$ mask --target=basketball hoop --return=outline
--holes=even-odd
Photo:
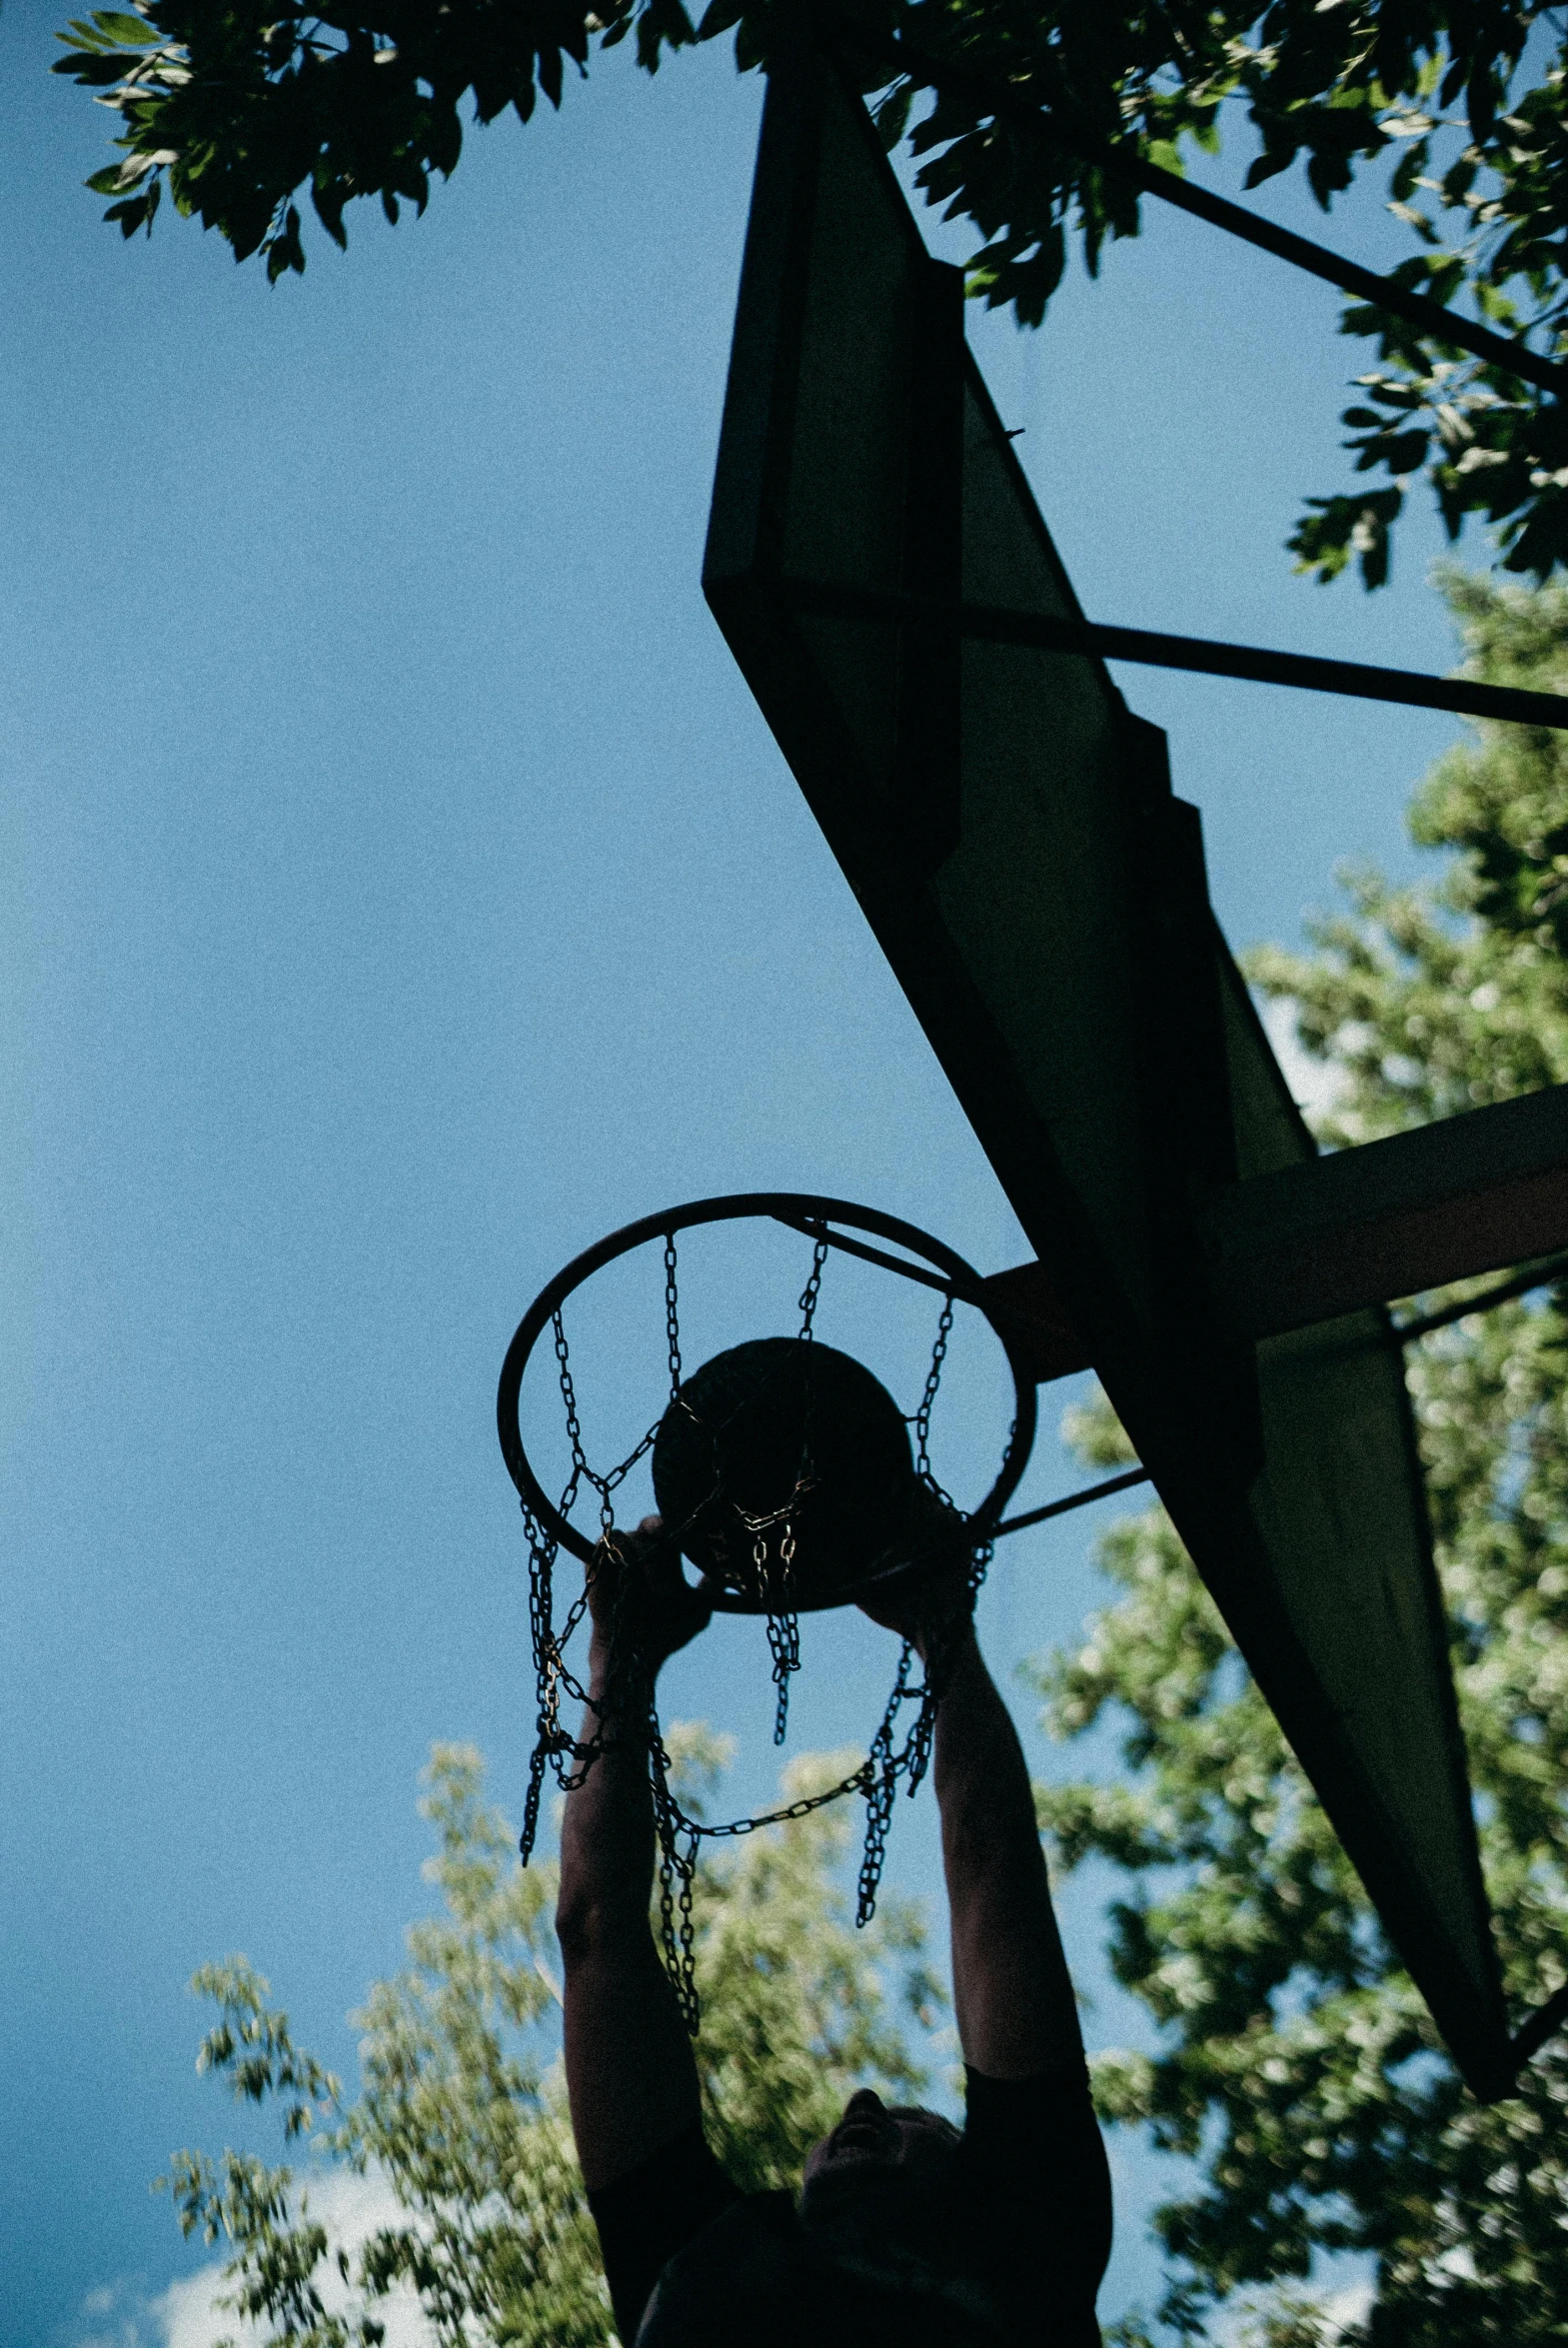
[[[1027,1462],[1037,1419],[1033,1378],[1003,1328],[986,1318],[1007,1356],[1015,1408],[997,1476],[973,1511],[963,1511],[939,1485],[929,1465],[929,1429],[957,1304],[983,1311],[982,1280],[960,1255],[917,1227],[878,1210],[812,1194],[748,1193],[684,1204],[618,1230],[568,1263],[542,1290],[521,1321],[505,1356],[498,1396],[500,1439],[509,1472],[520,1495],[530,1545],[530,1613],[539,1704],[521,1847],[525,1865],[532,1852],[547,1767],[565,1792],[582,1783],[615,1731],[630,1728],[646,1742],[660,1849],[662,1933],[666,1960],[688,2028],[695,2032],[699,2014],[693,1974],[692,1887],[699,1842],[802,1815],[848,1792],[858,1792],[867,1804],[856,1923],[863,1925],[874,1911],[890,1810],[901,1777],[912,1795],[925,1773],[946,1660],[940,1639],[931,1639],[920,1684],[909,1684],[916,1652],[906,1638],[891,1693],[861,1767],[825,1792],[717,1827],[690,1817],[671,1787],[669,1756],[628,1608],[613,1614],[604,1694],[596,1700],[569,1666],[564,1650],[588,1608],[588,1587],[610,1561],[624,1560],[617,1528],[616,1495],[636,1466],[649,1457],[663,1526],[656,1545],[716,1610],[766,1616],[776,1692],[775,1742],[783,1742],[787,1722],[788,1680],[799,1664],[797,1616],[895,1585],[939,1560],[966,1556],[970,1603],[990,1558],[990,1545]],[[662,1243],[669,1389],[660,1413],[622,1460],[596,1469],[586,1453],[563,1311],[574,1292],[620,1257]],[[688,1376],[681,1355],[677,1235],[700,1225],[765,1218],[810,1242],[793,1335],[757,1337],[716,1356]],[[838,1249],[933,1291],[942,1299],[919,1403],[906,1415],[856,1359],[820,1343],[813,1322],[828,1254]],[[573,1462],[558,1500],[541,1481],[521,1435],[520,1409],[525,1372],[549,1329]],[[585,1586],[557,1626],[554,1568],[563,1547],[588,1568]],[[579,1741],[561,1723],[563,1696],[585,1704],[594,1730]],[[599,1517],[592,1536],[572,1520],[574,1507],[593,1496]],[[900,1710],[916,1706],[901,1743],[895,1740]],[[697,1565],[694,1586],[679,1563]]]

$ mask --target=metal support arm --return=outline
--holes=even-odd
[[[1237,1330],[1256,1338],[1334,1318],[1353,1310],[1542,1256],[1568,1245],[1568,1086],[1559,1086],[1236,1183],[1217,1194],[1207,1226],[1215,1277]]]
[[[1568,696],[1490,684],[1467,678],[1441,678],[1319,656],[1295,654],[980,604],[782,577],[773,584],[782,601],[801,614],[890,623],[935,634],[946,630],[967,641],[999,643],[1174,669],[1554,729],[1568,729]]]

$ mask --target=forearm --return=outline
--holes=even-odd
[[[572,1945],[613,1918],[619,1926],[636,1919],[646,1931],[655,1862],[653,1810],[641,1718],[612,1722],[614,1741],[598,1755],[565,1800],[561,1834],[558,1933]],[[590,1652],[590,1694],[594,1704],[603,1704],[605,1693],[605,1656],[597,1636]],[[575,1768],[582,1769],[582,1746],[603,1725],[600,1712],[585,1708]]]
[[[641,1717],[618,1723],[616,1737],[566,1799],[561,1842],[561,1875],[557,1925],[563,1963],[564,2043],[570,2107],[585,2184],[593,2190],[634,2167],[701,2116],[696,2065],[675,1995],[657,1951],[649,1923],[655,1861],[654,1819]],[[596,1638],[590,1691],[598,1700],[604,1693],[604,1657]],[[582,1734],[592,1733],[599,1716],[589,1711]]]
[[[951,1922],[955,2013],[964,2059],[975,2069],[997,2078],[1023,2078],[1057,2062],[1082,2058],[1076,2007],[1055,1920],[1028,1774],[1014,1726],[968,1628],[965,1632],[937,1711],[933,1767]]]

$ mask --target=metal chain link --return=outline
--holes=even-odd
[[[574,1474],[571,1488],[574,1492],[579,1481],[590,1473],[582,1439],[582,1431],[577,1406],[568,1346],[562,1313],[558,1310],[552,1317],[554,1349],[558,1365],[558,1376],[565,1409],[567,1430],[572,1449]]]
[[[928,1445],[931,1414],[939,1386],[953,1319],[953,1298],[947,1294],[943,1302],[921,1400],[912,1421],[916,1437],[916,1474],[931,1488],[940,1491],[930,1470]]]
[[[800,1666],[798,1618],[789,1603],[793,1590],[792,1567],[797,1542],[791,1517],[785,1516],[781,1536],[779,1572],[769,1598],[777,1597],[782,1601],[777,1610],[771,1603],[766,1624],[776,1689],[775,1746],[783,1745],[786,1735],[790,1677]],[[754,1562],[759,1569],[763,1588],[768,1589],[769,1580],[763,1534],[759,1532],[754,1548]]]
[[[788,1679],[799,1667],[798,1617],[792,1607],[792,1564],[796,1547],[792,1513],[810,1484],[803,1467],[787,1500],[778,1509],[754,1516],[736,1505],[736,1512],[753,1536],[752,1564],[756,1578],[756,1594],[764,1603],[777,1698],[774,1740],[776,1746],[785,1741],[788,1701]],[[775,1527],[782,1527],[778,1571],[770,1565],[766,1534]]]
[[[781,1573],[778,1595],[786,1602],[776,1608],[771,1605],[767,1615],[767,1630],[777,1694],[774,1739],[776,1747],[786,1741],[790,1676],[799,1669],[798,1615],[787,1604],[792,1582],[791,1568],[796,1544],[792,1519],[785,1513],[780,1551]],[[807,1345],[813,1341],[813,1325],[828,1248],[825,1238],[813,1242],[811,1268],[796,1303],[801,1315],[797,1341]],[[809,1436],[814,1390],[808,1387],[805,1435],[806,1444],[789,1509],[812,1481]],[[767,1591],[768,1580],[765,1547],[760,1530],[754,1545],[754,1565],[758,1568],[760,1589]]]
[[[897,1713],[905,1697],[913,1649],[908,1639],[903,1641],[890,1699],[869,1748],[865,1796],[866,1814],[864,1842],[857,1886],[856,1926],[862,1928],[872,1915],[884,1861],[887,1830],[896,1780],[892,1752],[892,1734]]]
[[[677,1398],[682,1381],[682,1357],[680,1341],[676,1243],[674,1232],[666,1234],[664,1250],[666,1319],[672,1402]]]
[[[819,1238],[814,1244],[811,1269],[797,1302],[802,1317],[798,1335],[800,1342],[812,1342],[814,1316],[819,1294],[823,1268],[828,1251],[828,1242]]]

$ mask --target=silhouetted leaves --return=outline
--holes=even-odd
[[[1245,121],[1258,149],[1246,181],[1255,187],[1299,163],[1323,208],[1363,170],[1389,163],[1392,206],[1429,251],[1395,273],[1445,303],[1469,299],[1484,316],[1555,356],[1563,342],[1563,255],[1568,246],[1567,50],[1543,0],[1276,0],[1259,15],[1254,0],[1143,0],[1119,6],[1050,0],[821,0],[814,17],[870,96],[886,143],[910,138],[925,197],[979,232],[970,290],[1038,325],[1075,244],[1092,275],[1109,243],[1139,233],[1141,200],[1114,160],[1120,150],[1178,169],[1184,152],[1215,149],[1222,120]],[[322,228],[342,246],[351,202],[374,198],[390,223],[459,163],[464,109],[480,124],[562,103],[570,66],[586,74],[592,49],[634,37],[639,64],[653,73],[667,51],[734,32],[740,68],[767,60],[778,0],[711,0],[699,24],[673,0],[392,0],[320,14],[263,0],[148,0],[134,13],[110,9],[73,21],[55,70],[75,77],[121,116],[128,159],[152,175],[134,191],[92,178],[125,236],[151,224],[165,178],[177,209],[223,234],[239,259],[263,253],[272,281],[305,267],[296,201],[305,189]],[[1472,517],[1499,525],[1507,564],[1544,579],[1568,554],[1558,402],[1396,321],[1352,304],[1344,331],[1374,337],[1435,425],[1449,406],[1468,418],[1464,448],[1430,448],[1422,463],[1451,534]],[[1384,580],[1397,497],[1315,499],[1291,544],[1304,566],[1326,581],[1356,561],[1368,586]],[[1359,466],[1406,476],[1408,445],[1369,455],[1357,444]]]

